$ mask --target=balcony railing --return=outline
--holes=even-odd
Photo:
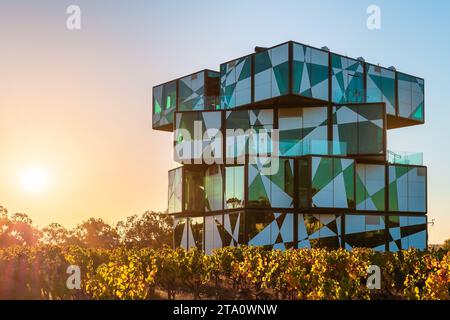
[[[302,143],[302,155],[326,155],[343,156],[347,156],[347,143],[338,141],[321,140],[317,140],[305,139]]]
[[[416,165],[423,165],[423,153],[413,152],[393,151],[389,150],[387,151],[388,157],[388,162],[394,164]]]

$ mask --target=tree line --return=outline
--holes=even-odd
[[[55,222],[41,228],[34,226],[31,218],[26,213],[11,213],[4,207],[0,205],[0,248],[4,248],[14,246],[54,245],[61,246],[77,246],[86,248],[103,249],[111,249],[119,247],[134,248],[161,248],[167,245],[172,246],[172,234],[173,218],[167,214],[151,211],[147,211],[140,215],[132,215],[114,225],[109,224],[100,218],[89,218],[71,229],[66,228],[60,224]]]

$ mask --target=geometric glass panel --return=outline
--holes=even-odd
[[[255,64],[255,70],[254,87],[255,101],[260,101],[288,94],[289,90],[289,64],[288,60],[289,52],[289,44],[286,44],[254,54]]]

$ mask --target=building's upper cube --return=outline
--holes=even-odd
[[[387,129],[424,123],[424,79],[398,72],[393,67],[387,68],[365,62],[362,58],[354,59],[331,52],[327,49],[320,49],[291,41],[269,48],[259,48],[256,52],[220,65],[220,73],[207,70],[154,87],[153,129],[173,130],[173,112],[198,110],[273,107],[315,107],[330,104],[337,105],[371,103],[386,103]]]
[[[204,70],[199,72],[153,87],[153,119],[152,124],[154,129],[160,130],[173,131],[174,115],[175,111],[213,110],[219,108],[219,73],[211,70]]]
[[[388,128],[395,128],[410,125],[424,123],[424,80],[398,72],[393,68],[386,68],[365,62],[362,58],[354,59],[324,50],[315,48],[290,41],[274,47],[266,49],[259,48],[256,53],[221,64],[221,109],[230,109],[239,107],[260,106],[288,107],[293,106],[305,107],[322,105],[326,102],[334,104],[365,103],[376,103],[385,102],[388,119]]]

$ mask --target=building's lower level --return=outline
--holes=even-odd
[[[192,216],[176,216],[174,230],[174,245],[178,247],[191,248],[195,247],[210,255],[213,249],[228,246],[249,245],[266,247],[275,249],[324,247],[331,249],[344,248],[350,250],[356,247],[367,247],[379,251],[396,251],[411,248],[422,250],[427,249],[427,215],[372,214],[346,213],[337,214],[276,211],[256,209],[252,210],[226,211],[212,215]]]
[[[366,162],[356,159],[338,156],[305,156],[293,158],[272,158],[272,167],[265,166],[260,162],[235,165],[182,166],[169,172],[169,213],[175,217],[174,245],[188,248],[195,247],[209,253],[215,248],[240,245],[264,246],[276,249],[325,247],[351,249],[357,247],[366,247],[381,251],[396,251],[410,248],[427,249],[427,168],[421,165]]]

